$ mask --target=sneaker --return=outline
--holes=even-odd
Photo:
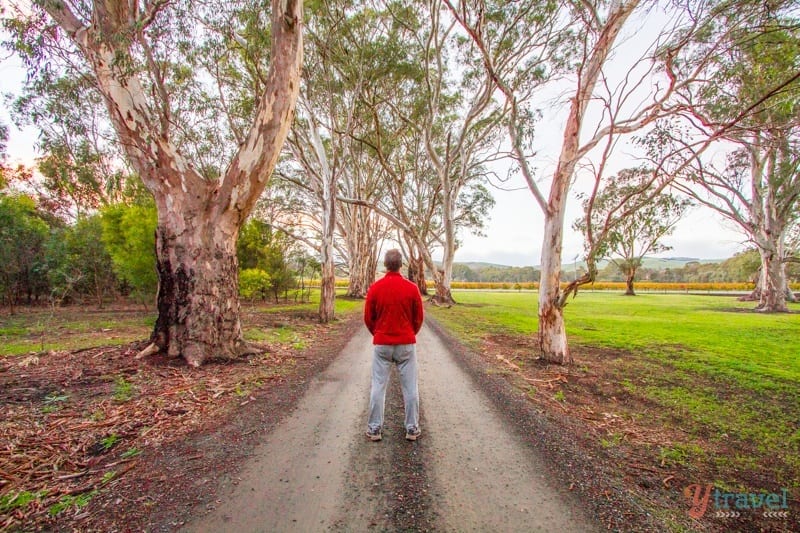
[[[415,427],[408,428],[405,436],[406,440],[412,441],[416,441],[421,434],[421,430],[418,427],[414,426]]]
[[[369,427],[366,433],[367,438],[371,441],[380,441],[382,438],[381,429],[379,428],[374,429],[370,428]]]

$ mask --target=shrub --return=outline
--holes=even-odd
[[[102,237],[113,262],[115,272],[119,278],[130,286],[134,296],[144,302],[152,299],[156,293],[158,285],[158,279],[155,267],[156,263],[155,248],[155,235],[157,216],[154,205],[132,205],[116,204],[105,207],[101,212]]]
[[[239,275],[239,293],[242,298],[253,301],[257,298],[266,299],[271,287],[271,277],[266,271],[259,269],[253,268],[242,270]]]

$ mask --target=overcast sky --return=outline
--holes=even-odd
[[[456,254],[456,262],[478,261],[517,266],[538,265],[540,261],[543,226],[542,211],[520,177],[517,182],[505,183],[504,188],[518,188],[512,192],[491,188],[496,203],[484,230],[485,238],[463,233],[459,236],[463,244]],[[724,259],[745,248],[744,237],[718,215],[710,210],[695,208],[686,215],[676,228],[674,234],[664,239],[665,243],[673,249],[658,255],[662,257],[688,257],[702,259]],[[554,169],[563,130],[563,118],[564,110],[563,106],[540,123],[550,127],[554,135],[544,130],[537,134],[537,164],[545,195],[548,179]],[[11,129],[8,150],[10,162],[30,165],[36,155],[34,148],[36,132],[32,129],[18,131],[11,122],[4,102],[0,115],[0,119]],[[572,223],[579,216],[580,204],[572,191],[565,226],[565,233],[562,257],[563,263],[571,263],[583,249],[581,237],[571,229]],[[18,59],[11,57],[0,60],[0,90],[4,93],[18,91],[25,75]]]
[[[463,245],[456,254],[456,262],[480,261],[515,266],[539,266],[542,242],[543,220],[540,208],[529,191],[525,189],[512,192],[493,191],[496,204],[486,225],[486,237],[462,236]],[[688,257],[700,259],[724,259],[745,248],[742,235],[734,231],[730,224],[723,224],[720,216],[710,210],[694,208],[678,225],[673,235],[663,240],[674,249],[657,255],[661,257]],[[579,216],[580,202],[571,196],[571,207],[568,211],[562,257],[563,263],[570,263],[583,251],[582,236],[571,230],[572,222]]]

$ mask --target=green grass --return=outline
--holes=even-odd
[[[13,316],[0,314],[0,356],[11,356],[48,351],[69,351],[107,346],[118,346],[148,338],[155,323],[156,316],[153,311],[147,312],[140,310],[131,311],[97,310],[91,306],[80,307],[21,309]],[[242,303],[242,314],[253,312],[261,314],[295,312],[312,314],[317,312],[319,303],[319,291],[312,291],[310,302],[301,304],[292,302],[270,305]],[[342,291],[336,301],[335,312],[337,317],[344,317],[363,308],[363,300],[344,299]],[[253,341],[273,341],[275,336],[269,329],[250,326],[243,320],[245,339]],[[287,336],[292,333],[278,333]]]
[[[0,496],[0,513],[6,513],[15,509],[20,508],[24,509],[26,507],[31,503],[42,499],[47,494],[46,490],[38,492],[23,491],[12,494],[8,493]]]
[[[73,308],[22,310],[12,316],[0,316],[0,356],[24,354],[34,352],[84,349],[102,346],[115,346],[129,343],[147,337],[155,322],[155,316],[139,311],[122,313],[113,311],[99,312],[90,307],[82,308],[92,312],[77,312]]]
[[[571,343],[622,349],[646,353],[651,357],[693,372],[731,378],[753,389],[783,388],[787,381],[796,383],[800,378],[800,317],[796,314],[762,314],[749,312],[755,304],[748,302],[739,302],[733,297],[695,296],[674,294],[627,297],[611,293],[580,293],[565,309],[567,333]],[[533,334],[537,331],[537,299],[534,293],[462,292],[455,291],[455,299],[461,304],[449,309],[431,308],[433,315],[474,345],[485,332]],[[790,304],[791,310],[800,312],[800,304]]]
[[[244,335],[247,340],[261,342],[274,342],[291,345],[294,349],[303,349],[306,343],[299,337],[298,333],[304,329],[308,329],[307,327],[287,326],[267,329],[257,328],[248,328],[244,331]]]
[[[57,503],[54,504],[47,510],[51,516],[55,516],[64,511],[72,507],[81,508],[87,505],[92,498],[97,494],[98,490],[93,490],[93,491],[77,495],[78,496],[68,495],[62,496]]]
[[[297,325],[293,324],[267,327],[244,324],[243,333],[246,340],[257,342],[271,342],[289,345],[294,349],[301,350],[306,347],[306,343],[299,335],[311,326]],[[250,306],[245,308],[248,312],[258,314],[261,319],[273,314],[286,313],[297,313],[314,314],[318,312],[319,302],[319,291],[312,292],[310,303],[300,303],[271,304],[267,306],[260,305]],[[356,300],[343,298],[343,291],[339,291],[335,303],[335,317],[342,318],[361,311],[363,304],[363,300]]]
[[[290,295],[290,301],[286,302],[280,301],[276,304],[268,302],[269,307],[263,307],[262,303],[248,303],[242,302],[242,309],[254,308],[264,309],[268,312],[317,312],[319,306],[320,294],[318,290],[313,290],[310,295],[310,301],[301,303],[293,302]],[[355,310],[361,309],[363,305],[363,300],[352,299],[344,297],[346,291],[342,290],[337,290],[337,296],[335,302],[335,314],[346,314]]]
[[[800,304],[789,304],[793,314],[764,314],[752,312],[753,302],[739,302],[734,297],[672,294],[647,294],[629,298],[619,294],[582,292],[565,309],[566,329],[577,367],[581,365],[581,347],[602,347],[613,351],[603,363],[619,388],[660,407],[648,413],[649,423],[661,424],[686,435],[685,442],[674,442],[658,451],[666,462],[685,464],[700,462],[714,465],[734,483],[738,470],[756,472],[768,457],[776,484],[800,488],[800,431],[797,427],[800,411],[797,393],[800,379]],[[463,341],[477,350],[486,334],[535,335],[537,328],[537,294],[531,293],[456,291],[454,297],[459,304],[451,308],[430,308],[429,313]],[[715,451],[736,448],[736,454],[719,454]],[[696,443],[705,443],[705,452]]]
[[[113,390],[113,399],[119,403],[123,403],[129,401],[135,396],[136,392],[134,385],[126,380],[124,376],[118,376],[115,380]]]

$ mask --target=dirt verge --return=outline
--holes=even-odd
[[[546,457],[556,476],[567,479],[596,517],[610,530],[635,531],[691,530],[698,531],[764,531],[787,532],[800,530],[797,495],[787,494],[789,513],[783,516],[770,516],[757,509],[735,513],[715,512],[713,494],[699,520],[688,516],[691,504],[685,493],[688,486],[691,497],[698,488],[702,498],[709,484],[732,478],[734,474],[716,466],[711,451],[719,458],[736,455],[736,449],[712,449],[697,432],[688,435],[679,417],[669,424],[659,423],[666,416],[680,417],[678,411],[671,414],[622,382],[617,367],[622,364],[634,386],[639,378],[662,379],[646,373],[655,369],[634,368],[631,355],[616,350],[578,346],[573,347],[573,354],[580,363],[572,367],[548,365],[536,359],[535,337],[521,335],[485,335],[480,352],[469,349],[448,334],[440,324],[430,319],[429,324],[446,340],[451,350],[462,355],[461,364],[493,399],[519,434]],[[762,468],[734,473],[745,487],[761,487],[771,493],[782,495],[781,484],[763,474]],[[727,392],[723,384],[709,384],[721,397]],[[705,461],[690,460],[683,453],[705,456]],[[683,443],[700,441],[696,448],[683,448]],[[755,447],[758,443],[742,442],[738,445]],[[764,470],[778,466],[763,464]],[[754,448],[747,453],[758,456]],[[743,492],[735,487],[730,492]]]
[[[0,400],[3,435],[0,457],[3,482],[0,494],[4,507],[0,512],[0,528],[5,530],[170,531],[185,521],[194,504],[214,504],[214,478],[233,475],[254,444],[293,408],[310,378],[328,366],[361,323],[356,316],[322,326],[305,313],[288,312],[280,314],[270,313],[261,319],[295,327],[300,333],[288,343],[266,343],[266,353],[236,364],[210,364],[193,371],[179,361],[156,357],[137,362],[133,357],[143,343],[121,346],[3,358],[0,362]],[[20,494],[33,496],[27,506],[14,505],[14,497]]]

